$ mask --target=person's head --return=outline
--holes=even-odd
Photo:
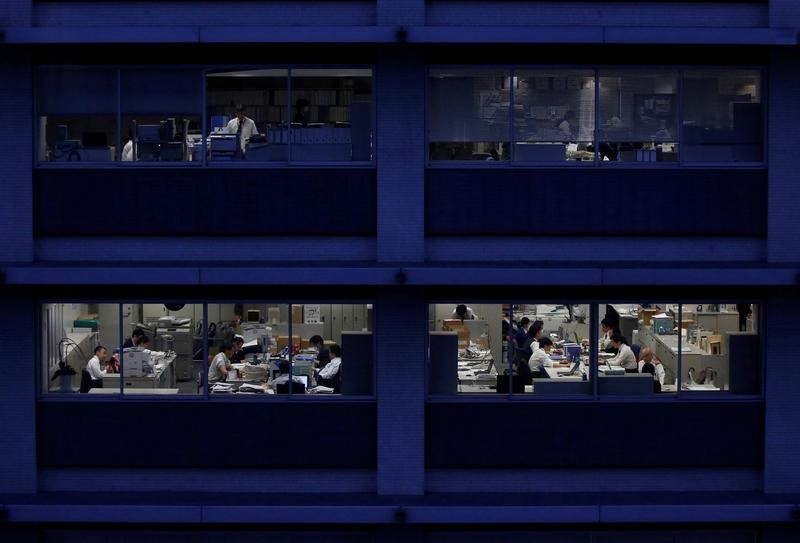
[[[131,335],[131,340],[134,345],[138,345],[139,342],[141,337],[145,335],[144,331],[140,328],[136,327],[133,331]]]
[[[98,345],[94,350],[94,354],[98,359],[100,362],[104,362],[106,360],[107,354],[107,350],[104,346],[100,345]]]
[[[304,114],[308,112],[309,110],[309,105],[310,105],[308,100],[303,98],[301,98],[296,101],[296,107],[298,112]]]
[[[237,104],[236,109],[236,116],[241,122],[246,116],[246,109],[244,105],[242,104]]]
[[[142,348],[145,349],[149,348],[150,343],[150,339],[147,335],[143,334],[139,339],[137,346]]]
[[[613,347],[618,349],[621,345],[627,343],[625,337],[620,334],[616,333],[611,336],[610,340]]]
[[[519,326],[527,330],[530,325],[530,319],[526,317],[524,317],[519,321]]]
[[[329,346],[329,350],[331,357],[331,358],[335,358],[343,356],[342,355],[342,350],[340,346],[336,344]]]
[[[233,343],[224,342],[220,347],[220,352],[225,353],[226,357],[230,357],[234,352],[234,348]]]
[[[651,363],[653,358],[653,352],[651,348],[649,347],[644,347],[640,352],[640,360],[641,360],[647,363]]]
[[[538,340],[539,348],[543,349],[545,352],[549,352],[552,348],[553,344],[552,340],[548,337],[543,337]]]
[[[537,339],[537,340],[542,336],[544,323],[540,320],[535,320],[531,325],[528,330],[528,334],[530,338]]]
[[[455,310],[457,317],[463,320],[466,318],[467,314],[467,306],[463,304],[458,304],[460,305],[457,305]]]
[[[290,370],[290,366],[288,361],[281,361],[278,365],[278,369],[280,374],[288,374]]]
[[[612,330],[612,328],[610,322],[606,319],[602,319],[601,322],[601,328],[604,334],[607,333]]]
[[[234,350],[234,352],[238,352],[242,350],[243,346],[244,340],[243,336],[236,334],[238,335],[234,335],[233,341],[232,343]]]
[[[313,335],[309,340],[310,345],[315,346],[318,350],[322,348],[324,344],[324,339],[319,335]]]

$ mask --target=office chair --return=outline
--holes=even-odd
[[[275,392],[278,394],[289,394],[289,384],[291,383],[292,389],[291,387],[292,394],[306,394],[306,386],[302,383],[295,382],[290,380],[285,383],[282,383],[275,385]]]
[[[81,380],[79,392],[82,393],[88,393],[90,389],[95,388],[103,388],[103,380],[93,380],[90,375],[88,371],[84,368],[81,372]]]

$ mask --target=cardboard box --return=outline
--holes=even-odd
[[[300,349],[306,349],[310,346],[309,339],[294,335],[293,338],[292,345],[299,344]],[[288,345],[289,336],[288,335],[284,336],[277,336],[277,350],[279,351]]]
[[[454,331],[458,333],[459,341],[464,339],[469,340],[470,336],[470,331],[468,327],[462,321],[458,319],[443,319],[443,331]]]
[[[304,324],[304,310],[302,305],[292,305],[292,323],[297,324]]]
[[[649,326],[651,322],[652,317],[660,311],[657,309],[642,308],[639,312],[639,319],[642,320],[643,324]]]

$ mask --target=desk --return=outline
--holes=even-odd
[[[176,378],[174,365],[175,355],[173,354],[163,359],[155,368],[154,373],[143,376],[130,376],[124,377],[124,388],[145,389],[159,388],[164,389],[175,388]],[[103,378],[103,388],[119,390],[119,384],[120,374],[106,374]]]
[[[494,360],[490,351],[478,351],[477,356],[473,357],[468,357],[460,350],[458,361],[458,380],[460,392],[494,392],[498,373],[494,364]],[[501,371],[508,369],[504,366]]]
[[[168,395],[179,394],[179,388],[138,388],[134,391],[126,392],[127,393],[139,395]],[[112,394],[119,394],[119,389],[101,388],[93,388],[89,390],[89,394],[103,394],[107,395]]]

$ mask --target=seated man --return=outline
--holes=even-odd
[[[554,344],[550,338],[545,336],[540,338],[538,341],[538,347],[531,356],[528,363],[531,372],[536,373],[538,372],[542,377],[549,377],[545,369],[545,368],[554,366],[554,363],[550,357],[550,353]]]
[[[88,372],[92,382],[92,387],[102,387],[102,380],[104,375],[106,375],[106,370],[101,367],[106,364],[105,363],[107,355],[107,351],[105,347],[101,346],[97,346],[94,350],[94,355],[88,362],[86,368],[87,372]]]
[[[623,336],[617,333],[611,336],[611,344],[613,348],[617,350],[617,355],[609,361],[610,362],[623,368],[624,368],[626,373],[638,373],[638,363],[632,350]]]
[[[208,383],[211,384],[227,380],[228,373],[231,369],[230,357],[233,355],[234,349],[233,344],[225,343],[220,347],[220,351],[213,359],[209,365],[208,374]]]
[[[337,345],[332,345],[329,349],[331,360],[321,369],[316,374],[318,384],[332,388],[335,392],[339,392],[341,377],[340,369],[342,361],[341,357],[342,353],[341,347]]]
[[[330,354],[328,349],[324,345],[324,339],[319,335],[313,335],[309,340],[310,346],[318,352],[314,364],[316,368],[321,369],[325,367],[330,360]]]
[[[237,334],[235,334],[232,341],[233,353],[230,359],[231,362],[243,362],[245,357],[243,352],[244,336]]]

